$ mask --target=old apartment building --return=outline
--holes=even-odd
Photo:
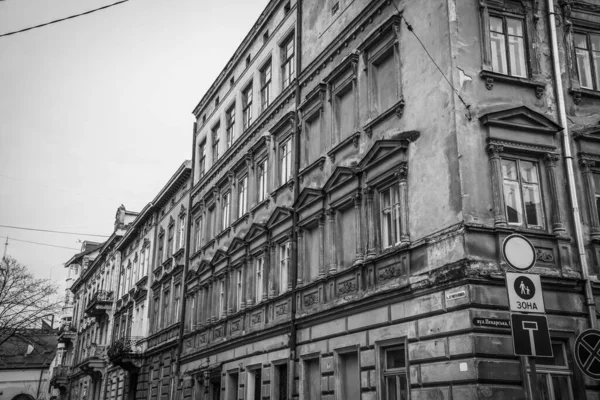
[[[99,337],[127,351],[105,357],[102,385],[82,373],[96,367],[74,364],[69,398],[84,399],[81,379],[88,379],[87,398],[230,400],[336,399],[386,400],[409,399],[531,399],[534,392],[546,399],[599,399],[600,385],[584,376],[573,363],[574,337],[596,323],[595,295],[600,287],[600,1],[471,0],[439,1],[271,0],[196,108],[191,164],[176,175],[112,246],[105,244],[92,265],[104,264],[109,251],[118,254],[113,289],[110,334]],[[536,246],[537,262],[532,271],[541,275],[554,357],[536,359],[537,388],[531,386],[531,370],[526,358],[514,356],[510,328],[476,325],[478,318],[509,319],[501,243],[511,233],[522,233]],[[74,348],[87,349],[88,337],[102,331],[102,322],[89,334],[80,326]],[[95,283],[74,283],[75,298],[85,299]]]

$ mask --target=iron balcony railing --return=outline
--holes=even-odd
[[[143,354],[144,350],[142,342],[145,338],[143,337],[131,336],[127,336],[118,339],[111,344],[107,350],[107,354],[110,359],[113,359],[123,357],[134,356]]]

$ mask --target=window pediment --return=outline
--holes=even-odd
[[[231,254],[240,249],[245,247],[245,241],[239,237],[235,237],[232,241],[228,249],[227,254]]]
[[[333,190],[339,186],[344,184],[349,181],[355,178],[355,170],[351,168],[347,167],[337,167],[331,176],[327,181],[324,186],[323,190],[326,192]]]
[[[313,202],[321,200],[323,197],[323,191],[320,189],[306,188],[303,189],[293,207],[299,210],[312,204]]]
[[[268,228],[270,228],[286,220],[291,216],[291,212],[289,210],[282,207],[277,207],[273,212],[268,220],[266,224]]]
[[[293,133],[294,120],[295,114],[293,111],[290,111],[281,118],[271,127],[270,132],[272,136],[278,140],[281,138],[286,137],[288,133]]]
[[[372,147],[362,159],[359,165],[361,170],[365,170],[385,160],[386,158],[400,150],[406,150],[408,147],[409,141],[404,139],[400,140],[382,140],[376,141]]]
[[[215,265],[227,259],[228,257],[227,253],[221,249],[220,249],[216,251],[211,261],[211,265]]]
[[[545,116],[532,110],[525,106],[510,109],[486,114],[479,118],[482,123],[487,126],[495,126],[505,128],[544,133],[553,134],[559,131],[562,127]]]
[[[350,54],[344,58],[324,80],[325,83],[330,85],[338,80],[348,72],[351,74],[351,79],[357,78],[356,77],[358,61],[358,55],[356,52]]]
[[[256,238],[264,233],[266,233],[266,227],[262,224],[257,223],[253,223],[250,227],[247,233],[244,238],[245,241],[248,242]]]

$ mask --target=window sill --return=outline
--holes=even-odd
[[[583,97],[595,99],[600,99],[600,91],[596,91],[588,89],[580,88],[570,88],[569,93],[573,96],[573,100],[576,105],[579,105],[581,102]]]
[[[485,80],[485,85],[488,90],[492,90],[495,82],[499,82],[513,84],[520,86],[530,87],[534,88],[536,97],[541,100],[545,92],[546,83],[544,83],[527,78],[516,77],[502,74],[495,72],[487,70],[482,70],[480,73],[480,77]]]
[[[247,223],[249,218],[249,212],[247,212],[245,213],[235,221],[233,222],[231,226],[232,226],[234,232],[236,231],[237,227],[243,223]]]
[[[336,153],[340,152],[342,149],[347,147],[351,144],[356,148],[358,148],[360,137],[361,132],[355,132],[331,149],[327,154],[327,155],[333,163],[335,163]]]
[[[263,207],[268,209],[270,203],[270,199],[266,198],[268,199],[263,200],[257,204],[253,206],[250,210],[250,214],[254,217],[257,211],[258,211],[263,208]]]
[[[305,175],[306,175],[311,171],[317,168],[322,172],[325,164],[326,159],[324,156],[319,158],[315,161],[304,168],[299,172],[299,177],[300,183],[302,183]]]
[[[271,198],[272,196],[275,202],[277,197],[285,188],[287,188],[291,191],[293,190],[294,184],[294,180],[295,179],[291,178],[286,182],[284,183],[276,189],[271,193]]]
[[[377,116],[371,119],[363,128],[367,134],[368,138],[372,138],[373,128],[389,118],[394,113],[399,119],[402,117],[405,104],[403,97],[393,105],[386,110],[382,112]]]
[[[202,248],[198,251],[203,253],[207,250],[206,249],[214,247],[215,240],[214,238],[208,242],[203,246],[202,247]]]
[[[229,226],[220,232],[216,237],[217,243],[221,240],[221,238],[225,237],[226,235],[228,238],[231,230],[231,227]]]

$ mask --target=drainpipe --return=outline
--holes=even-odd
[[[192,137],[193,146],[191,168],[190,186],[188,199],[186,231],[184,255],[184,267],[182,276],[181,293],[180,292],[181,305],[180,322],[176,361],[174,374],[175,382],[179,383],[180,362],[183,344],[183,337],[185,329],[185,315],[187,302],[185,298],[185,294],[187,290],[187,275],[189,267],[190,245],[192,220],[191,222],[192,195],[194,184],[194,177],[196,153],[196,138],[197,122],[194,120]],[[171,399],[175,398],[174,393],[175,388],[172,385],[172,390]]]
[[[39,397],[41,387],[41,383],[44,369],[44,362],[41,367],[37,390],[36,399],[40,398]]]
[[[591,327],[596,328],[597,324],[595,303],[594,302],[584,243],[580,212],[578,204],[573,165],[573,159],[571,151],[567,117],[566,112],[563,87],[562,83],[556,29],[556,24],[553,0],[547,0],[548,13],[554,77],[555,91],[558,104],[559,122],[563,128],[561,133],[562,135],[565,165],[567,170],[567,179],[570,199],[575,230],[577,249],[581,265],[582,275],[585,282],[584,291]]]
[[[296,342],[297,328],[295,316],[297,311],[296,292],[298,273],[298,215],[297,211],[294,207],[292,210],[292,272],[291,308],[290,313],[290,338],[289,342],[290,352],[288,383],[288,400],[291,400],[293,396],[294,385],[296,350],[297,346]],[[298,114],[301,97],[301,91],[299,79],[302,65],[301,66],[302,13],[302,0],[297,0],[296,33],[296,74],[295,97],[294,130],[294,171],[293,169],[294,180],[293,203],[295,204],[300,192],[300,183],[299,181],[301,132],[299,126],[300,123]]]

